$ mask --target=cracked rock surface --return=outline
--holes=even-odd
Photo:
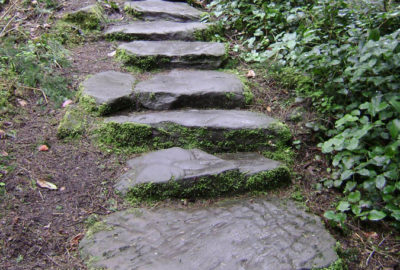
[[[293,203],[276,200],[272,201],[258,199],[254,201],[247,200],[241,201],[225,201],[221,205],[204,209],[195,209],[179,210],[166,208],[155,210],[133,209],[112,214],[106,218],[102,226],[103,230],[97,230],[82,240],[80,246],[84,255],[92,258],[92,266],[116,270],[120,269],[157,270],[245,270],[278,270],[309,269],[328,266],[337,260],[337,256],[334,250],[335,241],[324,228],[319,218],[306,213],[297,207]]]

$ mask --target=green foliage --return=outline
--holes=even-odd
[[[40,88],[49,97],[55,101],[60,103],[66,98],[70,96],[70,92],[68,88],[68,80],[59,73],[59,67],[68,65],[66,52],[62,46],[58,41],[51,39],[46,36],[41,36],[39,39],[33,40],[22,41],[12,37],[3,39],[0,43],[0,75],[8,80],[14,80],[25,87]],[[1,98],[2,107],[6,102],[7,94],[2,91]]]
[[[400,164],[399,148],[400,144],[400,95],[387,94],[374,96],[370,101],[362,104],[356,109],[336,121],[335,130],[336,135],[321,145],[323,152],[334,154],[332,163],[337,169],[334,175],[334,180],[325,181],[325,184],[337,187],[344,187],[345,198],[339,203],[337,210],[342,213],[351,212],[362,219],[379,220],[389,216],[400,222],[400,184],[399,180]]]
[[[273,62],[270,68],[274,77],[281,79],[286,86],[291,87],[303,95],[312,99],[315,109],[337,121],[335,127],[329,126],[322,127],[318,122],[312,125],[330,139],[321,145],[324,153],[332,154],[332,164],[336,169],[332,180],[326,180],[325,185],[343,189],[345,197],[339,204],[336,211],[327,212],[324,217],[343,224],[349,212],[360,219],[379,220],[386,218],[400,223],[399,185],[400,157],[399,151],[400,67],[400,9],[398,2],[384,1],[304,0],[275,1],[247,0],[240,1],[216,0],[209,5],[213,10],[213,17],[217,19],[230,34],[235,34],[235,38],[242,43],[235,46],[236,51],[244,47],[240,56],[246,61],[263,63]]]

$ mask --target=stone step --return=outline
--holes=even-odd
[[[178,111],[147,112],[108,117],[99,129],[100,139],[103,143],[128,148],[135,152],[141,152],[151,149],[162,149],[177,146],[188,148],[198,148],[215,153],[220,152],[253,151],[257,150],[264,151],[279,151],[288,144],[291,138],[291,133],[288,127],[278,121],[263,114],[254,112],[237,110],[182,110]]]
[[[207,24],[199,22],[184,22],[186,23],[167,21],[136,21],[128,24],[113,26],[108,29],[105,33],[106,39],[127,41],[138,40],[179,40],[192,41],[197,39],[202,36],[202,32],[204,32],[210,27]]]
[[[135,96],[143,107],[153,110],[164,110],[184,108],[240,108],[245,105],[244,90],[244,86],[238,77],[232,74],[214,71],[184,70],[174,70],[168,73],[158,74],[148,80],[138,83],[135,88]]]
[[[165,110],[183,108],[239,108],[245,106],[244,90],[244,86],[238,77],[232,74],[214,71],[184,70],[174,70],[167,73],[156,74],[150,79],[140,82],[135,86],[136,80],[132,75],[113,71],[101,72],[90,77],[81,84],[80,103],[92,112],[96,112],[100,115],[104,115],[117,112],[124,109],[137,109],[144,108],[154,110]]]
[[[291,201],[258,199],[245,200],[227,200],[206,208],[189,207],[185,209],[157,208],[149,210],[136,208],[114,213],[92,226],[79,244],[83,257],[94,269],[123,269],[164,270],[168,269],[181,270],[215,269],[222,270],[238,270],[242,269],[253,270],[295,270],[318,269],[340,265],[335,249],[335,240],[324,227],[320,219],[306,212]]]
[[[203,12],[191,6],[186,3],[173,2],[167,1],[155,1],[145,0],[143,1],[130,1],[126,2],[124,8],[126,12],[134,16],[135,18],[147,20],[160,20],[162,19],[176,21],[197,21],[201,19]]]
[[[186,67],[209,68],[216,68],[220,67],[226,57],[226,53],[225,44],[213,42],[197,42],[175,41],[133,41],[133,42],[121,44],[118,48],[116,56],[126,65],[133,66],[145,70],[149,70],[157,68],[170,67]]]
[[[136,82],[136,78],[130,74],[112,71],[106,71],[94,75],[85,80],[80,87],[79,102],[84,105],[88,109],[101,115],[112,113],[126,108],[130,108],[134,105],[133,88]]]
[[[145,154],[139,157],[135,157],[127,162],[128,171],[120,177],[115,186],[118,191],[132,200],[159,199],[165,199],[170,197],[183,198],[216,197],[222,195],[240,193],[251,191],[262,191],[290,184],[290,171],[278,162],[268,159],[256,153],[238,153],[226,155],[226,160],[197,149],[186,150],[176,147]]]

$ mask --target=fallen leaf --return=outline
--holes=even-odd
[[[247,78],[254,78],[256,75],[254,71],[253,70],[249,70],[247,74],[246,75]]]
[[[379,235],[375,232],[365,232],[364,235],[368,238],[378,239],[379,237]]]
[[[48,151],[49,149],[47,145],[42,145],[40,146],[39,146],[38,150],[41,151]]]
[[[7,157],[9,154],[5,151],[1,151],[0,154],[0,156],[5,157]]]
[[[114,57],[116,55],[116,51],[114,51],[108,54],[109,57]]]
[[[37,183],[39,187],[48,189],[52,190],[56,190],[58,189],[56,185],[50,182],[43,180],[37,180]]]
[[[268,112],[271,112],[272,110],[270,106],[268,106],[267,109]]]
[[[73,103],[73,101],[71,100],[67,100],[63,102],[62,107],[64,108]]]
[[[0,130],[0,139],[2,139],[6,137],[6,132],[2,130]]]
[[[24,107],[28,105],[27,101],[26,101],[22,99],[17,99],[18,104],[23,107]]]
[[[65,191],[66,188],[64,186],[60,188],[60,191]]]
[[[79,241],[84,237],[84,234],[82,233],[80,233],[78,234],[71,239],[70,244],[71,247],[75,247],[79,245]]]

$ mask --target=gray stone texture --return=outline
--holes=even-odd
[[[115,26],[111,27],[105,32],[106,36],[114,36],[118,38],[119,37],[123,36],[125,40],[133,40],[137,39],[148,40],[184,40],[189,41],[195,39],[194,34],[197,31],[202,31],[208,28],[208,24],[197,22],[186,22],[186,23],[167,21],[136,21],[128,24]]]
[[[106,104],[106,105],[120,107],[121,104],[126,103],[132,103],[133,87],[136,81],[135,77],[129,74],[112,71],[107,71],[96,74],[92,76],[86,80],[81,84],[82,88],[82,95],[87,96],[94,98],[97,105],[101,105]]]
[[[146,81],[141,82],[135,86],[135,92],[142,106],[148,109],[157,110],[177,109],[186,107],[195,108],[239,108],[245,106],[245,101],[243,92],[244,88],[243,84],[237,76],[227,73],[212,71],[180,70],[174,70],[166,74],[159,74]]]
[[[197,42],[175,41],[135,41],[127,43],[121,44],[118,48],[126,51],[127,54],[136,57],[162,57],[170,60],[166,65],[173,67],[185,67],[189,66],[217,68],[221,65],[225,57],[225,46],[223,43],[211,42]],[[161,68],[164,64],[160,63]]]
[[[150,20],[157,20],[164,19],[176,21],[192,21],[199,20],[203,12],[192,7],[186,3],[173,2],[165,1],[152,1],[147,0],[143,1],[129,1],[125,3],[125,9],[131,9],[141,14],[143,19]]]
[[[178,111],[167,111],[157,112],[135,113],[125,115],[110,117],[105,120],[108,122],[146,124],[155,127],[160,127],[166,123],[173,123],[184,127],[191,128],[224,129],[223,130],[262,129],[266,129],[273,123],[277,122],[276,120],[260,113],[238,110],[182,110]]]
[[[127,162],[128,171],[120,177],[115,186],[118,191],[125,195],[131,188],[139,184],[148,183],[161,184],[172,180],[183,183],[189,188],[198,178],[202,177],[213,176],[237,170],[250,176],[262,171],[266,171],[278,168],[281,164],[275,161],[267,159],[256,153],[239,153],[227,155],[228,161],[202,151],[197,149],[186,150],[178,147],[148,153],[132,159]]]
[[[81,241],[80,246],[83,256],[90,260],[90,266],[95,267],[116,270],[242,270],[279,270],[308,269],[328,266],[337,260],[337,256],[334,250],[335,241],[324,228],[319,218],[311,215],[300,209],[292,202],[276,200],[270,201],[259,199],[240,201],[225,201],[216,206],[200,209],[175,210],[166,208],[152,210],[138,209],[132,209],[112,214],[106,218],[101,226],[104,230],[94,230]]]

